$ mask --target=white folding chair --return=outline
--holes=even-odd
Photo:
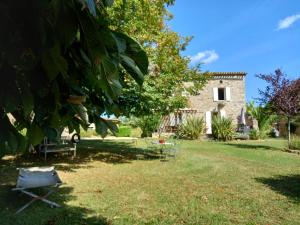
[[[22,211],[34,202],[40,200],[48,204],[52,207],[61,207],[60,205],[54,202],[45,199],[56,190],[62,183],[57,173],[53,167],[32,167],[30,168],[19,168],[19,174],[16,187],[11,190],[14,191],[19,191],[33,198],[33,199],[18,210],[17,209],[16,215]],[[44,188],[48,190],[48,193],[42,196],[39,196],[31,192],[34,188]]]

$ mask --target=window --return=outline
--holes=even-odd
[[[213,100],[216,101],[231,101],[231,94],[230,87],[221,87],[223,88],[214,87],[213,90]]]
[[[225,100],[225,88],[218,88],[218,100]]]

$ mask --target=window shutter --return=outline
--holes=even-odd
[[[218,101],[218,88],[214,87],[216,88],[213,88],[213,101]]]
[[[226,87],[225,92],[226,90],[225,96],[227,101],[231,101],[231,95],[230,88],[228,87]]]
[[[226,118],[226,111],[222,109],[221,111],[220,109],[220,117],[222,118]]]
[[[212,122],[211,124],[212,120],[212,115],[210,111],[207,111],[205,114],[205,120],[206,130],[206,134],[212,134]]]

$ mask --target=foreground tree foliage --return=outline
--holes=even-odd
[[[108,10],[114,28],[135,38],[142,44],[146,51],[149,58],[150,65],[149,70],[149,76],[145,77],[145,81],[142,88],[132,82],[132,79],[126,79],[126,88],[123,95],[119,98],[120,104],[129,117],[131,115],[146,116],[156,114],[160,114],[165,115],[178,109],[186,107],[187,103],[187,97],[182,95],[183,92],[194,94],[205,85],[206,77],[201,75],[198,67],[194,68],[189,68],[190,59],[181,55],[192,38],[190,37],[181,37],[167,26],[167,21],[172,20],[172,15],[167,11],[167,6],[174,4],[175,1],[169,0],[134,0],[128,1],[120,0],[116,0],[114,6]],[[188,88],[184,87],[184,83],[192,80],[194,85]]]
[[[148,69],[148,60],[146,54],[138,43],[124,33],[111,29],[106,8],[112,6],[112,0],[98,0],[96,6],[93,0],[31,0],[25,1],[3,0],[0,4],[0,22],[1,26],[0,47],[0,154],[19,149],[25,149],[29,143],[35,145],[41,142],[44,136],[51,138],[55,137],[59,128],[67,126],[71,132],[75,130],[79,132],[79,126],[85,127],[90,123],[94,122],[98,133],[106,134],[108,128],[115,129],[112,125],[98,118],[103,112],[119,114],[120,112],[118,99],[122,91],[124,81],[128,75],[139,85],[143,84],[144,77]],[[20,131],[24,131],[23,136]]]
[[[263,103],[268,104],[272,110],[278,114],[286,117],[288,122],[288,142],[290,147],[290,127],[291,119],[297,115],[300,111],[300,79],[293,80],[289,80],[283,72],[279,69],[277,69],[274,74],[260,74],[256,76],[267,82],[268,85],[264,91],[260,90],[261,100]]]

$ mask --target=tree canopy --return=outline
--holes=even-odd
[[[256,76],[267,82],[266,90],[260,90],[261,99],[260,100],[264,103],[268,105],[272,110],[279,114],[287,117],[288,121],[288,139],[290,144],[290,119],[295,116],[300,112],[300,79],[292,80],[288,79],[284,73],[280,69],[276,69],[274,74],[260,74]]]
[[[175,1],[165,0],[134,0],[128,1],[120,0],[116,0],[114,6],[108,10],[113,28],[123,32],[136,39],[142,44],[146,51],[150,61],[149,72],[149,76],[145,77],[145,81],[142,88],[132,82],[132,79],[127,79],[125,84],[126,88],[119,99],[120,104],[124,112],[128,115],[137,115],[141,116],[156,113],[165,115],[179,108],[184,108],[187,104],[187,97],[182,95],[183,91],[194,95],[206,82],[205,76],[200,74],[199,67],[190,68],[189,63],[190,61],[188,57],[183,57],[181,54],[186,48],[192,37],[182,37],[170,28],[167,24],[173,17],[167,9],[168,6],[174,4]],[[194,85],[187,88],[183,84],[192,80]]]
[[[119,114],[119,98],[126,80],[130,76],[140,87],[148,70],[148,60],[145,52],[139,43],[120,30],[111,25],[111,19],[108,15],[107,8],[112,6],[113,0],[99,0],[96,5],[94,0],[36,0],[21,1],[3,0],[0,4],[0,22],[2,30],[0,40],[0,154],[18,149],[24,149],[28,143],[37,145],[45,135],[50,138],[56,136],[58,128],[68,126],[70,131],[79,131],[79,125],[86,127],[88,123],[95,122],[97,132],[105,133],[110,124],[98,118],[103,112]],[[26,130],[25,135],[21,134],[20,130]]]

